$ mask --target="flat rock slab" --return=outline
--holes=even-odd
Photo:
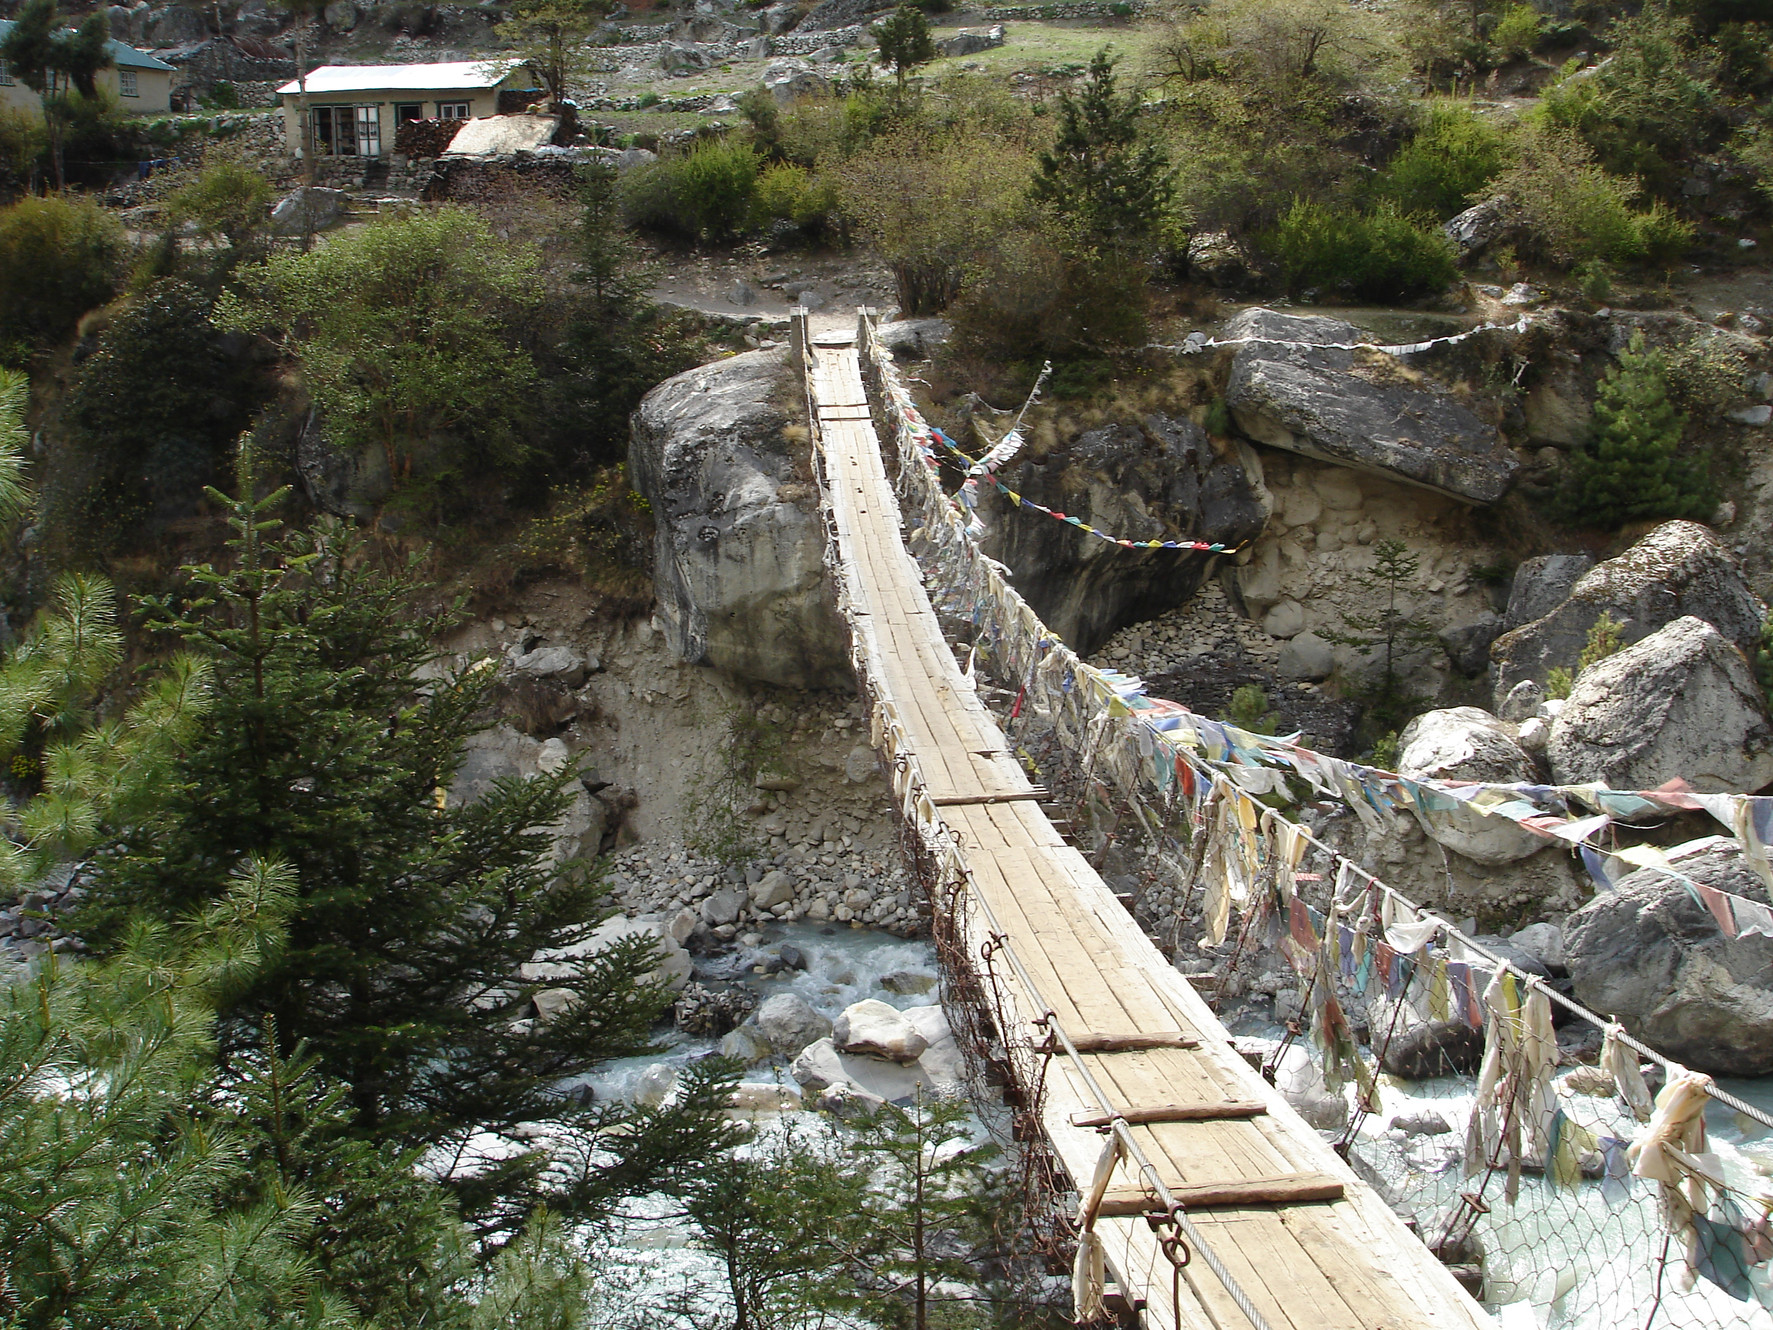
[[[1290,315],[1258,307],[1240,313],[1228,323],[1222,339],[1251,339],[1235,355],[1225,398],[1241,431],[1259,443],[1370,471],[1474,503],[1491,504],[1506,492],[1520,466],[1497,432],[1451,396],[1382,362],[1371,366],[1371,355],[1331,345],[1370,342],[1373,336],[1350,324],[1329,318]]]

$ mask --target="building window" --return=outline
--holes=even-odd
[[[355,109],[355,122],[357,150],[360,155],[375,157],[381,155],[379,109],[375,106],[360,106]]]
[[[124,68],[118,70],[119,91],[121,96],[132,97],[139,96],[136,70]]]
[[[395,104],[395,125],[418,120],[423,118],[422,104]]]
[[[466,102],[438,102],[438,118],[442,120],[465,120],[470,118],[470,104]]]
[[[15,80],[4,60],[0,60],[0,86],[15,86]]]

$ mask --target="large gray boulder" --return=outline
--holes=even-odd
[[[1551,613],[1569,597],[1576,584],[1594,565],[1594,559],[1584,554],[1553,554],[1527,559],[1521,563],[1515,572],[1504,617],[1504,631],[1511,631]]]
[[[1519,224],[1517,211],[1506,196],[1496,196],[1471,206],[1443,224],[1442,231],[1457,247],[1462,261],[1474,259],[1493,244],[1513,234]]]
[[[660,616],[670,649],[686,662],[707,664],[744,678],[782,686],[832,688],[850,686],[846,634],[826,584],[823,562],[825,540],[812,484],[797,477],[805,446],[786,435],[793,384],[781,352],[757,350],[674,376],[648,393],[631,418],[630,470],[637,488],[651,504],[656,523],[654,580]]]
[[[806,1001],[796,994],[784,992],[771,995],[758,1009],[755,1018],[759,1030],[775,1052],[788,1057],[796,1056],[813,1043],[832,1034],[832,1022],[815,1011]]]
[[[1746,657],[1707,622],[1691,616],[1678,619],[1622,651],[1583,670],[1552,725],[1547,753],[1556,784],[1602,781],[1620,790],[1651,789],[1679,777],[1701,792],[1754,791],[1773,780],[1773,719]]]
[[[462,761],[446,792],[451,808],[478,801],[501,779],[527,779],[556,771],[572,757],[564,742],[557,738],[541,742],[504,723],[473,734],[465,741]],[[560,820],[546,828],[552,834],[551,865],[596,856],[609,825],[609,809],[576,782],[571,789],[571,801]]]
[[[1498,701],[1526,678],[1543,684],[1551,667],[1575,669],[1592,627],[1604,612],[1620,623],[1622,640],[1630,645],[1676,619],[1688,615],[1704,620],[1744,651],[1753,651],[1767,612],[1766,604],[1750,589],[1737,564],[1709,528],[1689,521],[1674,521],[1658,527],[1620,555],[1583,573],[1560,604],[1498,638],[1490,647]]]
[[[943,57],[960,57],[978,53],[1004,45],[1005,31],[1003,25],[998,24],[986,29],[960,29],[950,36],[939,38],[935,43],[937,54]]]
[[[1323,317],[1286,315],[1260,307],[1238,313],[1226,326],[1223,339],[1251,339],[1235,354],[1225,398],[1241,431],[1258,442],[1429,488],[1469,502],[1491,504],[1507,490],[1519,466],[1495,428],[1485,423],[1446,392],[1394,375],[1367,374],[1362,354],[1326,345],[1371,342],[1372,336],[1348,323]]]
[[[1236,440],[1214,440],[1187,417],[1153,414],[1136,423],[1111,424],[1087,431],[1041,459],[1026,454],[1008,464],[1000,474],[1008,489],[1115,536],[1130,539],[1180,539],[1236,545],[1260,534],[1273,507],[1255,450]],[[981,511],[988,527],[984,549],[1012,569],[1017,587],[1052,630],[1076,650],[1087,653],[1125,624],[1155,617],[1188,601],[1212,567],[1215,556],[1168,550],[1131,550],[1034,511],[1020,509],[990,486],[982,486]]]
[[[833,1023],[832,1039],[837,1048],[846,1053],[877,1057],[901,1064],[917,1061],[928,1048],[929,1042],[903,1014],[887,1003],[874,999],[865,999],[846,1008]]]
[[[344,191],[320,186],[302,186],[294,190],[275,205],[271,215],[271,230],[274,235],[287,237],[313,233],[331,228],[342,221],[347,200]]]
[[[1653,869],[1642,869],[1623,878],[1615,891],[1602,894],[1568,917],[1564,925],[1564,957],[1577,999],[1589,1007],[1622,1020],[1628,1031],[1679,1062],[1711,1074],[1757,1076],[1773,1073],[1773,940],[1757,935],[1727,939],[1714,917],[1681,882]],[[1770,897],[1733,845],[1717,839],[1699,843],[1690,853],[1670,852],[1676,868],[1693,881],[1765,904]]]
[[[1518,745],[1508,725],[1476,707],[1460,707],[1427,712],[1413,719],[1401,734],[1398,774],[1407,778],[1502,783],[1532,782],[1537,778],[1531,758]],[[1479,863],[1493,867],[1513,862],[1546,848],[1548,842],[1503,817],[1487,816],[1461,805],[1429,817],[1417,814],[1425,832],[1440,844]]]

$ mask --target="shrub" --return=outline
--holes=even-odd
[[[760,169],[759,155],[747,144],[721,140],[700,143],[688,154],[667,158],[632,171],[624,180],[622,191],[625,214],[633,225],[696,239],[724,239],[743,228],[751,214],[752,194]]]
[[[1430,214],[1444,221],[1477,201],[1479,192],[1509,165],[1513,155],[1510,135],[1498,124],[1474,114],[1468,106],[1452,101],[1433,104],[1424,125],[1412,140],[1399,151],[1378,180],[1377,192],[1407,214]]]
[[[1691,240],[1691,228],[1658,203],[1645,213],[1633,208],[1637,184],[1608,173],[1596,160],[1591,149],[1573,135],[1551,130],[1532,135],[1521,162],[1498,177],[1494,188],[1515,200],[1529,244],[1543,258],[1569,266],[1587,261],[1630,262],[1650,258],[1663,263],[1684,250]]]
[[[1290,290],[1321,287],[1348,291],[1367,300],[1395,300],[1439,289],[1453,280],[1457,272],[1452,244],[1437,228],[1404,214],[1388,203],[1365,215],[1351,209],[1299,199],[1274,229],[1262,237],[1262,247],[1278,265]]]
[[[780,164],[768,168],[758,177],[752,198],[752,214],[755,224],[765,225],[773,221],[785,221],[807,232],[819,232],[830,222],[837,209],[836,188],[827,180],[799,166]]]
[[[1498,18],[1490,39],[1504,58],[1521,58],[1529,55],[1535,50],[1542,35],[1542,18],[1531,4],[1515,4],[1508,9]]]
[[[26,198],[0,213],[0,342],[19,340],[42,346],[59,342],[71,334],[83,314],[109,300],[116,293],[128,245],[118,220],[87,199]]]

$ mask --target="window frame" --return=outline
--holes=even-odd
[[[132,68],[118,67],[117,72],[119,95],[127,97],[140,97],[137,71]]]
[[[0,59],[0,86],[16,86],[16,78],[10,71],[4,59]]]
[[[473,118],[471,101],[461,100],[444,101],[438,100],[437,107],[439,120],[454,121],[463,121]]]

